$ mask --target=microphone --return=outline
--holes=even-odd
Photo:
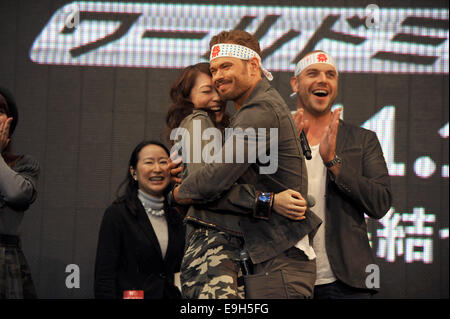
[[[303,130],[302,130],[299,137],[300,139],[302,149],[303,153],[307,160],[311,160],[312,158],[311,150],[307,139],[306,135]]]
[[[316,202],[315,198],[314,197],[314,196],[308,194],[307,197],[306,202],[307,200],[307,204],[310,208],[315,206]]]
[[[243,250],[241,250],[240,255],[241,270],[244,276],[249,275],[253,273],[252,265],[248,252],[246,248],[243,248]]]

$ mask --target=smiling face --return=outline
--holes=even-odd
[[[194,86],[191,91],[190,95],[190,99],[196,109],[203,109],[209,111],[213,111],[216,117],[216,122],[220,122],[222,120],[225,109],[226,103],[221,100],[213,84],[211,76],[204,73],[198,73]]]
[[[210,68],[213,78],[213,82],[221,98],[226,101],[231,100],[241,105],[249,95],[255,83],[254,79],[252,77],[253,73],[255,73],[254,61],[244,61],[240,59],[232,57],[221,57],[215,59],[210,62]],[[257,66],[259,72],[259,66]]]
[[[300,75],[291,79],[291,84],[293,91],[297,92],[298,107],[304,108],[306,112],[315,115],[325,114],[331,111],[331,108],[337,96],[338,90],[338,76],[334,67],[328,64],[317,63],[311,65],[300,73]]]
[[[150,195],[157,196],[162,196],[164,191],[170,182],[170,176],[168,168],[168,155],[164,149],[158,145],[151,144],[142,148],[139,153],[136,168],[130,167],[130,172],[133,177],[138,183],[138,188],[142,191]]]

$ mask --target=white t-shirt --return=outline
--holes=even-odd
[[[320,144],[313,146],[311,146],[312,158],[311,160],[306,160],[308,175],[308,195],[315,197],[316,204],[311,209],[316,215],[322,219],[323,223],[319,228],[313,240],[313,247],[317,257],[316,259],[317,275],[315,285],[327,284],[336,281],[336,279],[331,268],[327,255],[325,243],[325,236],[326,218],[325,213],[326,205],[325,201],[326,183],[327,170],[319,153],[319,148]]]

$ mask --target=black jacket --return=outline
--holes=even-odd
[[[365,129],[345,123],[341,121],[339,125],[337,138],[336,153],[342,160],[339,174],[335,180],[330,172],[327,176],[325,238],[327,253],[333,272],[338,279],[353,287],[360,288],[366,288],[365,282],[368,275],[365,268],[370,264],[374,264],[375,260],[368,240],[367,227],[364,214],[376,219],[382,218],[389,211],[392,201],[390,186],[390,179],[380,144],[375,133]]]
[[[134,204],[139,209],[134,210],[127,207],[124,202],[112,204],[105,212],[100,228],[95,269],[95,297],[112,299],[123,298],[123,290],[144,290],[144,298],[148,299],[171,298],[181,298],[181,294],[173,281],[174,273],[179,272],[184,250],[184,243],[185,231],[182,219],[175,210],[166,208],[166,219],[168,224],[169,240],[166,255],[163,260],[158,240],[146,213],[137,196]]]

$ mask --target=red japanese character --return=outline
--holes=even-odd
[[[212,51],[211,58],[213,58],[217,57],[220,51],[220,47],[219,46],[215,46]]]
[[[317,55],[317,58],[318,62],[327,62],[327,56],[325,54],[321,53]]]

